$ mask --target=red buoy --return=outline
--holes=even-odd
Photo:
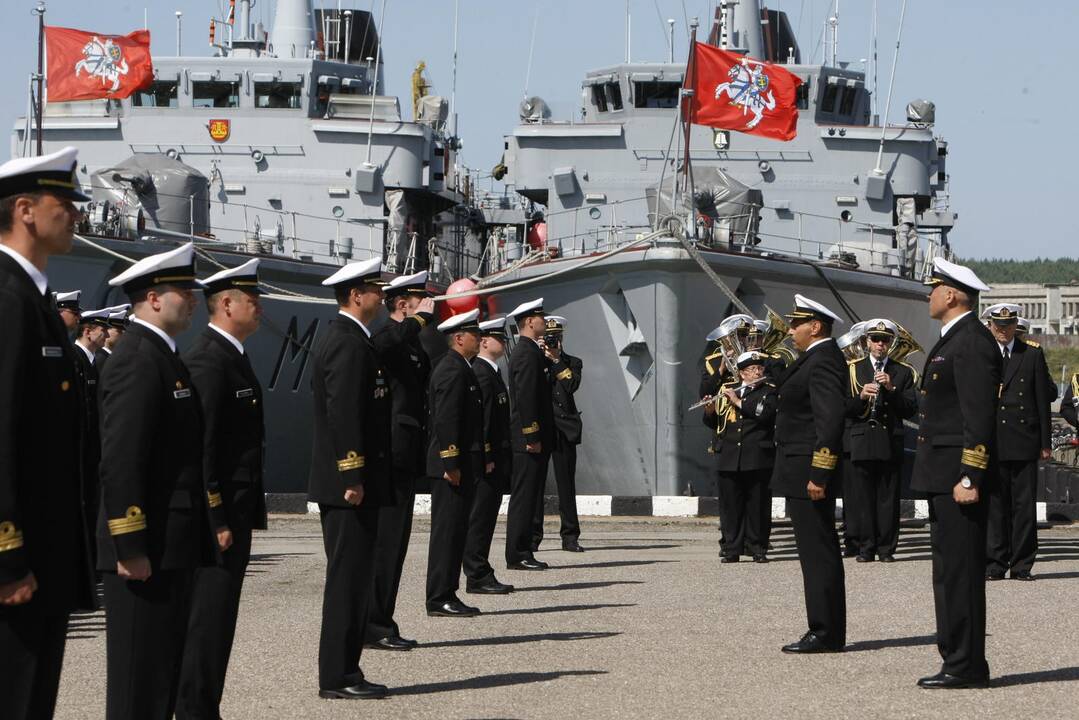
[[[479,307],[479,295],[472,295],[464,297],[447,299],[444,304],[450,311],[446,316],[460,314],[475,309]],[[470,279],[464,278],[455,281],[449,285],[446,291],[445,295],[452,295],[470,291],[476,289],[476,283]]]

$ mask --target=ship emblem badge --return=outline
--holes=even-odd
[[[220,143],[226,141],[230,135],[230,120],[226,119],[211,119],[207,127],[211,138],[215,141]]]
[[[748,65],[750,61],[743,59],[741,64],[731,67],[727,74],[728,81],[716,86],[715,96],[717,100],[725,93],[730,99],[730,105],[742,106],[743,116],[749,111],[753,116],[746,125],[746,129],[752,129],[762,121],[764,110],[773,110],[777,106],[773,93],[769,88],[770,80],[761,64]]]
[[[122,51],[111,39],[102,40],[96,36],[82,48],[83,60],[77,62],[74,69],[77,77],[84,71],[91,77],[99,77],[103,85],[111,83],[110,93],[119,90],[122,76],[127,75],[129,68]]]

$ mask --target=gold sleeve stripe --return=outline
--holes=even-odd
[[[572,370],[567,368],[567,369],[557,374],[556,378],[560,380],[564,380],[571,379],[573,376]]]
[[[832,454],[829,448],[825,447],[813,453],[811,465],[814,468],[828,470],[835,470],[840,456]]]
[[[989,458],[985,445],[978,445],[971,449],[963,449],[961,460],[962,464],[981,470],[987,469]]]
[[[147,526],[146,518],[141,509],[137,506],[129,506],[123,518],[112,519],[108,520],[108,528],[111,536],[116,536],[146,530]]]
[[[22,547],[24,543],[22,531],[18,530],[14,523],[10,521],[5,521],[0,524],[0,552],[11,551]]]
[[[220,493],[214,492],[208,492],[207,494],[209,507],[214,508],[218,507],[222,505],[222,498]]]
[[[365,464],[365,460],[364,456],[358,455],[357,451],[349,451],[345,458],[337,461],[337,465],[339,472],[344,472],[353,470],[363,468]]]
[[[458,457],[460,454],[459,450],[455,444],[451,444],[448,448],[439,452],[440,459],[446,459],[451,458]]]
[[[531,434],[539,432],[539,427],[538,422],[533,422],[532,424],[522,429],[523,434]]]

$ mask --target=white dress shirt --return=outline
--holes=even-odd
[[[212,329],[221,335],[234,346],[241,355],[244,354],[244,346],[239,340],[226,331],[217,326],[212,323],[208,323],[208,327]]]
[[[178,350],[174,339],[158,327],[147,322],[135,316],[136,317],[132,317],[132,321],[141,325],[151,330],[165,341],[174,354]]]
[[[351,320],[357,324],[363,331],[368,338],[372,337],[369,329],[358,319],[354,316],[344,311],[339,310],[339,314]]]
[[[947,323],[941,328],[941,337],[944,337],[952,328],[952,327],[962,319],[971,313],[971,311],[967,311],[958,316]]]

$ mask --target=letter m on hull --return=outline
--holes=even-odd
[[[292,316],[287,331],[284,335],[282,345],[276,361],[268,387],[271,391],[275,389],[280,379],[287,358],[289,365],[293,365],[300,361],[290,388],[293,392],[298,391],[310,356],[319,323],[318,319],[312,320],[303,336],[299,336],[297,316]]]

